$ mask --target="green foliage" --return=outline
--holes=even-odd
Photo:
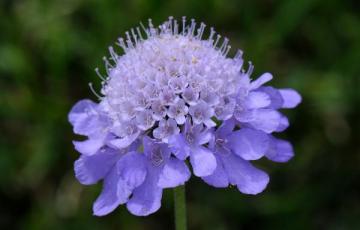
[[[298,89],[303,96],[303,102],[299,108],[288,112],[292,125],[285,135],[295,145],[296,157],[287,164],[279,164],[263,161],[258,164],[271,174],[271,183],[265,192],[255,197],[242,195],[234,188],[218,190],[208,186],[194,178],[187,187],[189,229],[360,229],[360,171],[359,124],[360,110],[360,22],[358,1],[326,0],[262,1],[184,0],[163,1],[159,0],[108,1],[60,0],[47,1],[42,0],[16,1],[4,0],[0,2],[0,221],[0,229],[173,229],[172,192],[166,190],[161,211],[146,218],[132,217],[123,206],[104,219],[91,216],[91,206],[99,191],[101,186],[83,187],[73,177],[73,162],[78,156],[72,147],[71,140],[76,139],[67,120],[67,113],[77,100],[88,97],[95,99],[88,88],[88,81],[100,88],[100,82],[93,70],[98,66],[103,70],[102,56],[108,55],[107,47],[115,42],[125,31],[150,17],[158,24],[171,15],[178,17],[185,15],[214,26],[220,33],[230,38],[233,47],[245,50],[245,58],[255,63],[255,76],[267,70],[275,75],[274,85]]]

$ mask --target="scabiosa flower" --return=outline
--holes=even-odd
[[[209,36],[204,39],[205,24],[201,22],[199,27],[193,19],[188,24],[184,16],[181,23],[171,17],[156,29],[150,20],[147,28],[141,24],[142,30],[138,27],[126,33],[126,39],[120,38],[117,43],[124,51],[124,55],[119,55],[110,47],[110,59],[104,58],[108,75],[104,77],[96,71],[102,80],[102,86],[100,96],[91,88],[99,99],[98,104],[87,99],[77,103],[69,113],[69,120],[73,127],[74,133],[86,136],[86,140],[73,142],[76,150],[81,154],[75,165],[76,178],[84,185],[88,185],[103,181],[103,190],[93,206],[94,214],[100,216],[108,214],[121,204],[125,204],[130,212],[140,216],[148,215],[160,209],[163,189],[176,187],[184,184],[190,178],[190,171],[186,163],[188,159],[195,176],[201,177],[205,182],[215,187],[226,187],[231,184],[237,186],[240,192],[247,194],[256,194],[263,191],[268,183],[269,177],[265,172],[255,167],[249,162],[265,157],[276,162],[286,162],[294,155],[290,142],[276,138],[271,135],[286,129],[290,122],[277,110],[283,108],[294,108],[301,102],[301,96],[292,89],[278,89],[263,85],[272,79],[272,75],[267,72],[252,82],[250,77],[253,70],[251,62],[246,72],[243,67],[242,51],[239,50],[233,58],[228,57],[229,47],[227,38],[222,39],[211,27]]]

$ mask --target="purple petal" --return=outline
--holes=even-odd
[[[89,156],[85,155],[81,155],[79,159],[75,161],[74,165],[75,175],[78,180],[81,184],[88,185],[97,183],[99,180],[103,179],[122,155],[120,151],[108,148],[96,152],[96,154]]]
[[[240,192],[247,194],[251,194],[255,195],[263,191],[266,187],[269,181],[268,175],[263,171],[256,168],[250,163],[233,154],[231,154],[226,157],[222,157],[223,162],[225,170],[229,178],[230,183],[236,185]]]
[[[191,149],[190,160],[195,175],[199,177],[202,177],[207,176],[212,174],[216,168],[216,159],[213,153],[208,149],[204,147],[200,146],[198,147],[194,147]]]
[[[182,98],[190,105],[196,105],[196,101],[197,101],[199,97],[199,93],[195,92],[192,88],[189,87],[185,89],[184,90],[182,94]]]
[[[127,185],[132,189],[139,186],[144,182],[146,175],[147,171],[146,166],[146,159],[144,155],[136,152],[130,152],[126,154],[118,161],[117,167],[118,173],[124,181],[126,181]]]
[[[155,120],[153,117],[153,112],[150,110],[145,110],[137,113],[136,118],[136,124],[139,129],[144,130],[150,129],[155,124]]]
[[[280,109],[282,106],[284,102],[284,101],[279,91],[276,89],[272,87],[268,86],[264,87],[260,87],[258,90],[265,93],[270,97],[271,103],[269,106],[269,108],[274,109]]]
[[[215,123],[211,121],[211,118],[214,114],[214,109],[206,103],[205,102],[201,100],[196,105],[192,106],[190,106],[189,110],[189,114],[191,115],[193,123],[198,125],[204,123],[209,127],[213,127],[214,123],[216,125]]]
[[[239,122],[240,122],[244,123],[249,122],[254,120],[254,115],[256,110],[245,110],[242,106],[238,105],[235,107],[234,114],[234,118]]]
[[[104,180],[102,192],[93,205],[93,211],[94,215],[99,216],[103,216],[108,214],[114,210],[118,205],[126,203],[128,199],[131,194],[131,190],[128,186],[125,181],[120,178],[117,172],[117,168],[113,166],[113,168]]]
[[[212,174],[201,178],[208,184],[215,187],[220,188],[227,187],[229,184],[228,176],[227,175],[222,162],[221,158],[220,158],[216,156],[217,164],[216,168]]]
[[[68,118],[69,122],[73,125],[74,125],[81,120],[82,120],[88,116],[88,110],[91,110],[96,108],[97,104],[88,99],[84,99],[79,101],[74,105],[69,113]]]
[[[69,121],[73,126],[74,133],[81,135],[85,135],[89,136],[95,133],[95,134],[101,132],[102,128],[107,125],[107,119],[99,114],[97,110],[98,105],[90,100],[86,99],[82,100],[75,104],[69,113],[68,117]]]
[[[216,132],[218,137],[224,138],[228,136],[228,134],[230,134],[233,130],[235,126],[235,121],[233,119],[229,119],[229,120],[224,121],[220,127],[218,128]]]
[[[80,153],[85,155],[89,155],[89,156],[94,154],[104,145],[105,137],[97,137],[99,138],[94,138],[88,139],[84,141],[73,141],[74,146],[76,150]]]
[[[148,159],[157,161],[159,160],[163,161],[168,159],[170,157],[171,151],[167,144],[166,144],[155,139],[153,139],[147,136],[146,135],[143,139],[144,155],[148,157]],[[160,162],[152,162],[156,164]],[[159,157],[162,159],[157,159]]]
[[[226,120],[230,119],[233,115],[236,103],[236,101],[234,98],[230,97],[226,97],[221,99],[220,104],[218,104],[215,108],[214,113],[215,111],[215,116],[220,120]]]
[[[289,124],[288,118],[286,116],[282,115],[281,114],[280,122],[278,128],[277,127],[276,132],[281,132],[288,128]]]
[[[216,126],[216,123],[211,119],[206,119],[202,122],[207,126],[205,127],[211,128]]]
[[[173,153],[177,158],[181,160],[185,160],[190,154],[190,149],[185,139],[182,134],[178,134],[171,136],[168,141],[169,147]]]
[[[274,77],[269,73],[265,73],[262,75],[254,81],[252,83],[251,81],[250,88],[252,89],[256,89],[263,85],[264,84],[272,79]]]
[[[247,122],[254,128],[263,131],[267,133],[271,133],[277,130],[280,125],[282,120],[282,116],[278,111],[270,109],[258,109],[253,111],[251,115],[252,119]]]
[[[294,155],[293,147],[292,146],[290,142],[272,137],[271,139],[270,146],[270,147],[266,154],[266,157],[271,160],[275,162],[286,162],[290,160]]]
[[[168,138],[172,135],[178,134],[180,131],[175,120],[171,118],[166,119],[168,120],[161,120],[159,123],[159,124],[158,128],[154,129],[153,134],[153,136],[157,139],[161,139],[162,141],[162,142],[166,143],[168,142]]]
[[[199,131],[196,135],[196,143],[199,145],[203,145],[209,142],[213,136],[213,134],[210,130],[206,129],[204,131],[200,132]]]
[[[256,160],[260,158],[265,154],[268,149],[269,145],[269,139],[267,135],[263,132],[252,129],[247,128],[243,128],[238,131],[233,132],[228,138],[229,143],[228,144],[235,154],[241,157],[245,160]]]
[[[161,204],[162,193],[162,189],[157,184],[157,176],[152,173],[148,173],[144,183],[133,191],[133,195],[131,199],[127,203],[127,208],[133,215],[140,216],[146,216],[155,212],[160,208]]]
[[[271,103],[270,97],[265,93],[261,92],[250,92],[248,96],[245,101],[245,104],[246,108],[251,109],[265,108],[266,107],[270,105]]]
[[[136,140],[140,133],[140,131],[137,131],[137,132],[131,135],[123,137],[124,138],[118,138],[110,140],[107,144],[112,147],[120,149],[128,147]]]
[[[186,120],[184,115],[178,115],[180,116],[176,116],[175,119],[177,123],[177,124],[181,125],[185,123]]]
[[[292,89],[280,89],[279,91],[284,101],[282,108],[293,108],[297,106],[301,101],[302,100],[300,94],[296,91]]]
[[[170,158],[164,166],[161,171],[159,177],[158,186],[162,188],[171,188],[176,187],[180,185],[183,185],[190,177],[190,172],[187,166],[184,161],[179,160],[173,157],[170,157]]]

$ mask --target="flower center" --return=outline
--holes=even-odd
[[[160,148],[156,148],[152,150],[151,155],[151,161],[154,166],[159,166],[163,163],[164,159],[162,152]]]
[[[223,139],[219,138],[217,140],[216,138],[216,143],[217,145],[222,147],[227,141]]]
[[[186,134],[186,139],[189,144],[193,144],[195,140],[195,138],[193,134],[189,133]]]
[[[197,111],[194,112],[194,117],[199,120],[202,120],[203,119],[203,115],[202,111],[197,110]]]
[[[126,128],[126,134],[129,136],[133,134],[134,132],[134,127],[132,125],[128,125]]]
[[[231,151],[226,145],[227,141],[226,139],[218,138],[215,141],[216,149],[216,153],[218,153],[220,155],[224,156],[228,156],[231,152]]]

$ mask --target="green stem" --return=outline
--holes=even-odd
[[[174,202],[175,220],[175,224],[176,230],[185,230],[187,229],[186,222],[186,208],[185,189],[185,185],[181,186],[179,186],[175,188],[174,189]]]

